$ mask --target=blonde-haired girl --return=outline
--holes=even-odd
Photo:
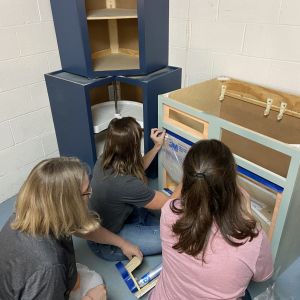
[[[87,169],[77,158],[60,157],[42,161],[32,170],[17,196],[16,209],[0,233],[0,299],[68,299],[72,290],[80,285],[76,265],[74,249],[71,235],[76,234],[88,239],[117,246],[121,248],[124,254],[130,258],[134,255],[141,256],[140,249],[100,226],[98,216],[88,211],[87,204],[91,191]],[[86,300],[95,299],[93,300],[107,299],[104,285],[99,285],[86,292],[82,299]]]

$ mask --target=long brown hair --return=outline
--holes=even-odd
[[[126,117],[119,119],[115,118],[110,122],[107,133],[102,160],[102,165],[103,169],[112,169],[115,175],[131,175],[145,181],[145,176],[141,152],[142,129],[138,122],[133,117]]]
[[[11,224],[12,229],[19,230],[32,235],[52,235],[57,239],[76,233],[84,234],[93,231],[99,227],[99,220],[98,216],[88,210],[87,206],[82,197],[81,192],[81,187],[84,179],[87,174],[87,168],[76,158],[61,157],[44,160],[35,166],[22,186],[17,196],[16,209],[16,215],[15,219]]]
[[[170,205],[173,212],[181,216],[172,227],[173,232],[178,236],[178,242],[172,247],[178,251],[186,253],[196,258],[202,250],[202,261],[204,261],[204,255],[214,222],[227,243],[233,246],[237,247],[245,243],[245,239],[249,238],[250,241],[258,235],[255,220],[246,208],[245,201],[237,184],[237,177],[235,160],[229,148],[221,142],[216,140],[203,140],[196,143],[192,146],[187,154],[183,163],[183,177],[181,199],[172,201]],[[179,207],[176,206],[177,200],[181,202]]]

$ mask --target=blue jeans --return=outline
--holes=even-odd
[[[242,299],[243,300],[251,300],[252,299],[250,294],[248,290],[246,288],[245,295]]]
[[[128,218],[120,232],[117,234],[126,240],[138,246],[142,252],[144,256],[158,254],[162,252],[160,236],[159,217],[144,208],[135,208],[134,210]],[[122,253],[121,249],[115,246],[100,244],[90,241],[88,241],[88,244],[93,253],[99,257],[111,261],[120,261],[128,258]]]

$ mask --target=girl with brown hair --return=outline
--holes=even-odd
[[[121,248],[130,259],[133,255],[142,256],[138,248],[103,228],[99,223],[99,217],[88,210],[87,205],[91,191],[87,169],[78,159],[61,157],[42,161],[33,169],[18,193],[15,212],[0,232],[0,299],[29,299],[58,300],[68,299],[72,291],[81,284],[77,271],[72,236],[74,234],[103,243],[110,243]],[[104,284],[95,286],[82,295],[83,300],[102,300],[107,299]]]
[[[94,168],[92,183],[93,193],[90,203],[90,208],[99,214],[103,222],[103,226],[122,237],[138,245],[145,256],[148,255],[161,253],[161,243],[159,233],[159,219],[147,209],[160,209],[168,199],[166,195],[147,186],[145,176],[145,171],[152,161],[160,149],[164,140],[165,132],[161,131],[156,128],[152,129],[150,136],[154,143],[153,147],[143,158],[141,154],[141,149],[142,129],[135,119],[130,117],[126,117],[121,119],[113,119],[109,125],[103,155],[98,160]],[[122,260],[126,257],[116,247],[92,242],[89,242],[89,246],[94,253],[100,257],[109,260]]]
[[[149,299],[196,299],[240,299],[244,294],[250,280],[263,281],[271,277],[273,270],[271,252],[269,242],[264,231],[260,228],[251,213],[248,195],[238,187],[237,182],[236,166],[233,156],[228,147],[218,140],[204,140],[196,143],[192,146],[187,154],[183,163],[183,174],[182,187],[180,199],[169,200],[162,209],[161,218],[161,229],[163,268],[157,285]]]

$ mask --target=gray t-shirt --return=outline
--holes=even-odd
[[[77,274],[76,264],[72,238],[62,240],[58,240],[51,237],[34,237],[25,233],[11,229],[10,224],[15,217],[13,214],[1,231],[0,236],[0,299],[7,300],[12,299],[29,300],[33,299],[40,300],[64,300],[69,298],[69,293],[76,284]]]
[[[103,226],[113,232],[118,233],[135,207],[143,207],[149,203],[154,198],[155,192],[139,179],[134,176],[128,175],[117,175],[112,174],[112,170],[103,170],[101,166],[101,159],[98,159],[95,165],[91,185],[93,192],[89,204],[90,209],[96,212],[100,215]]]

